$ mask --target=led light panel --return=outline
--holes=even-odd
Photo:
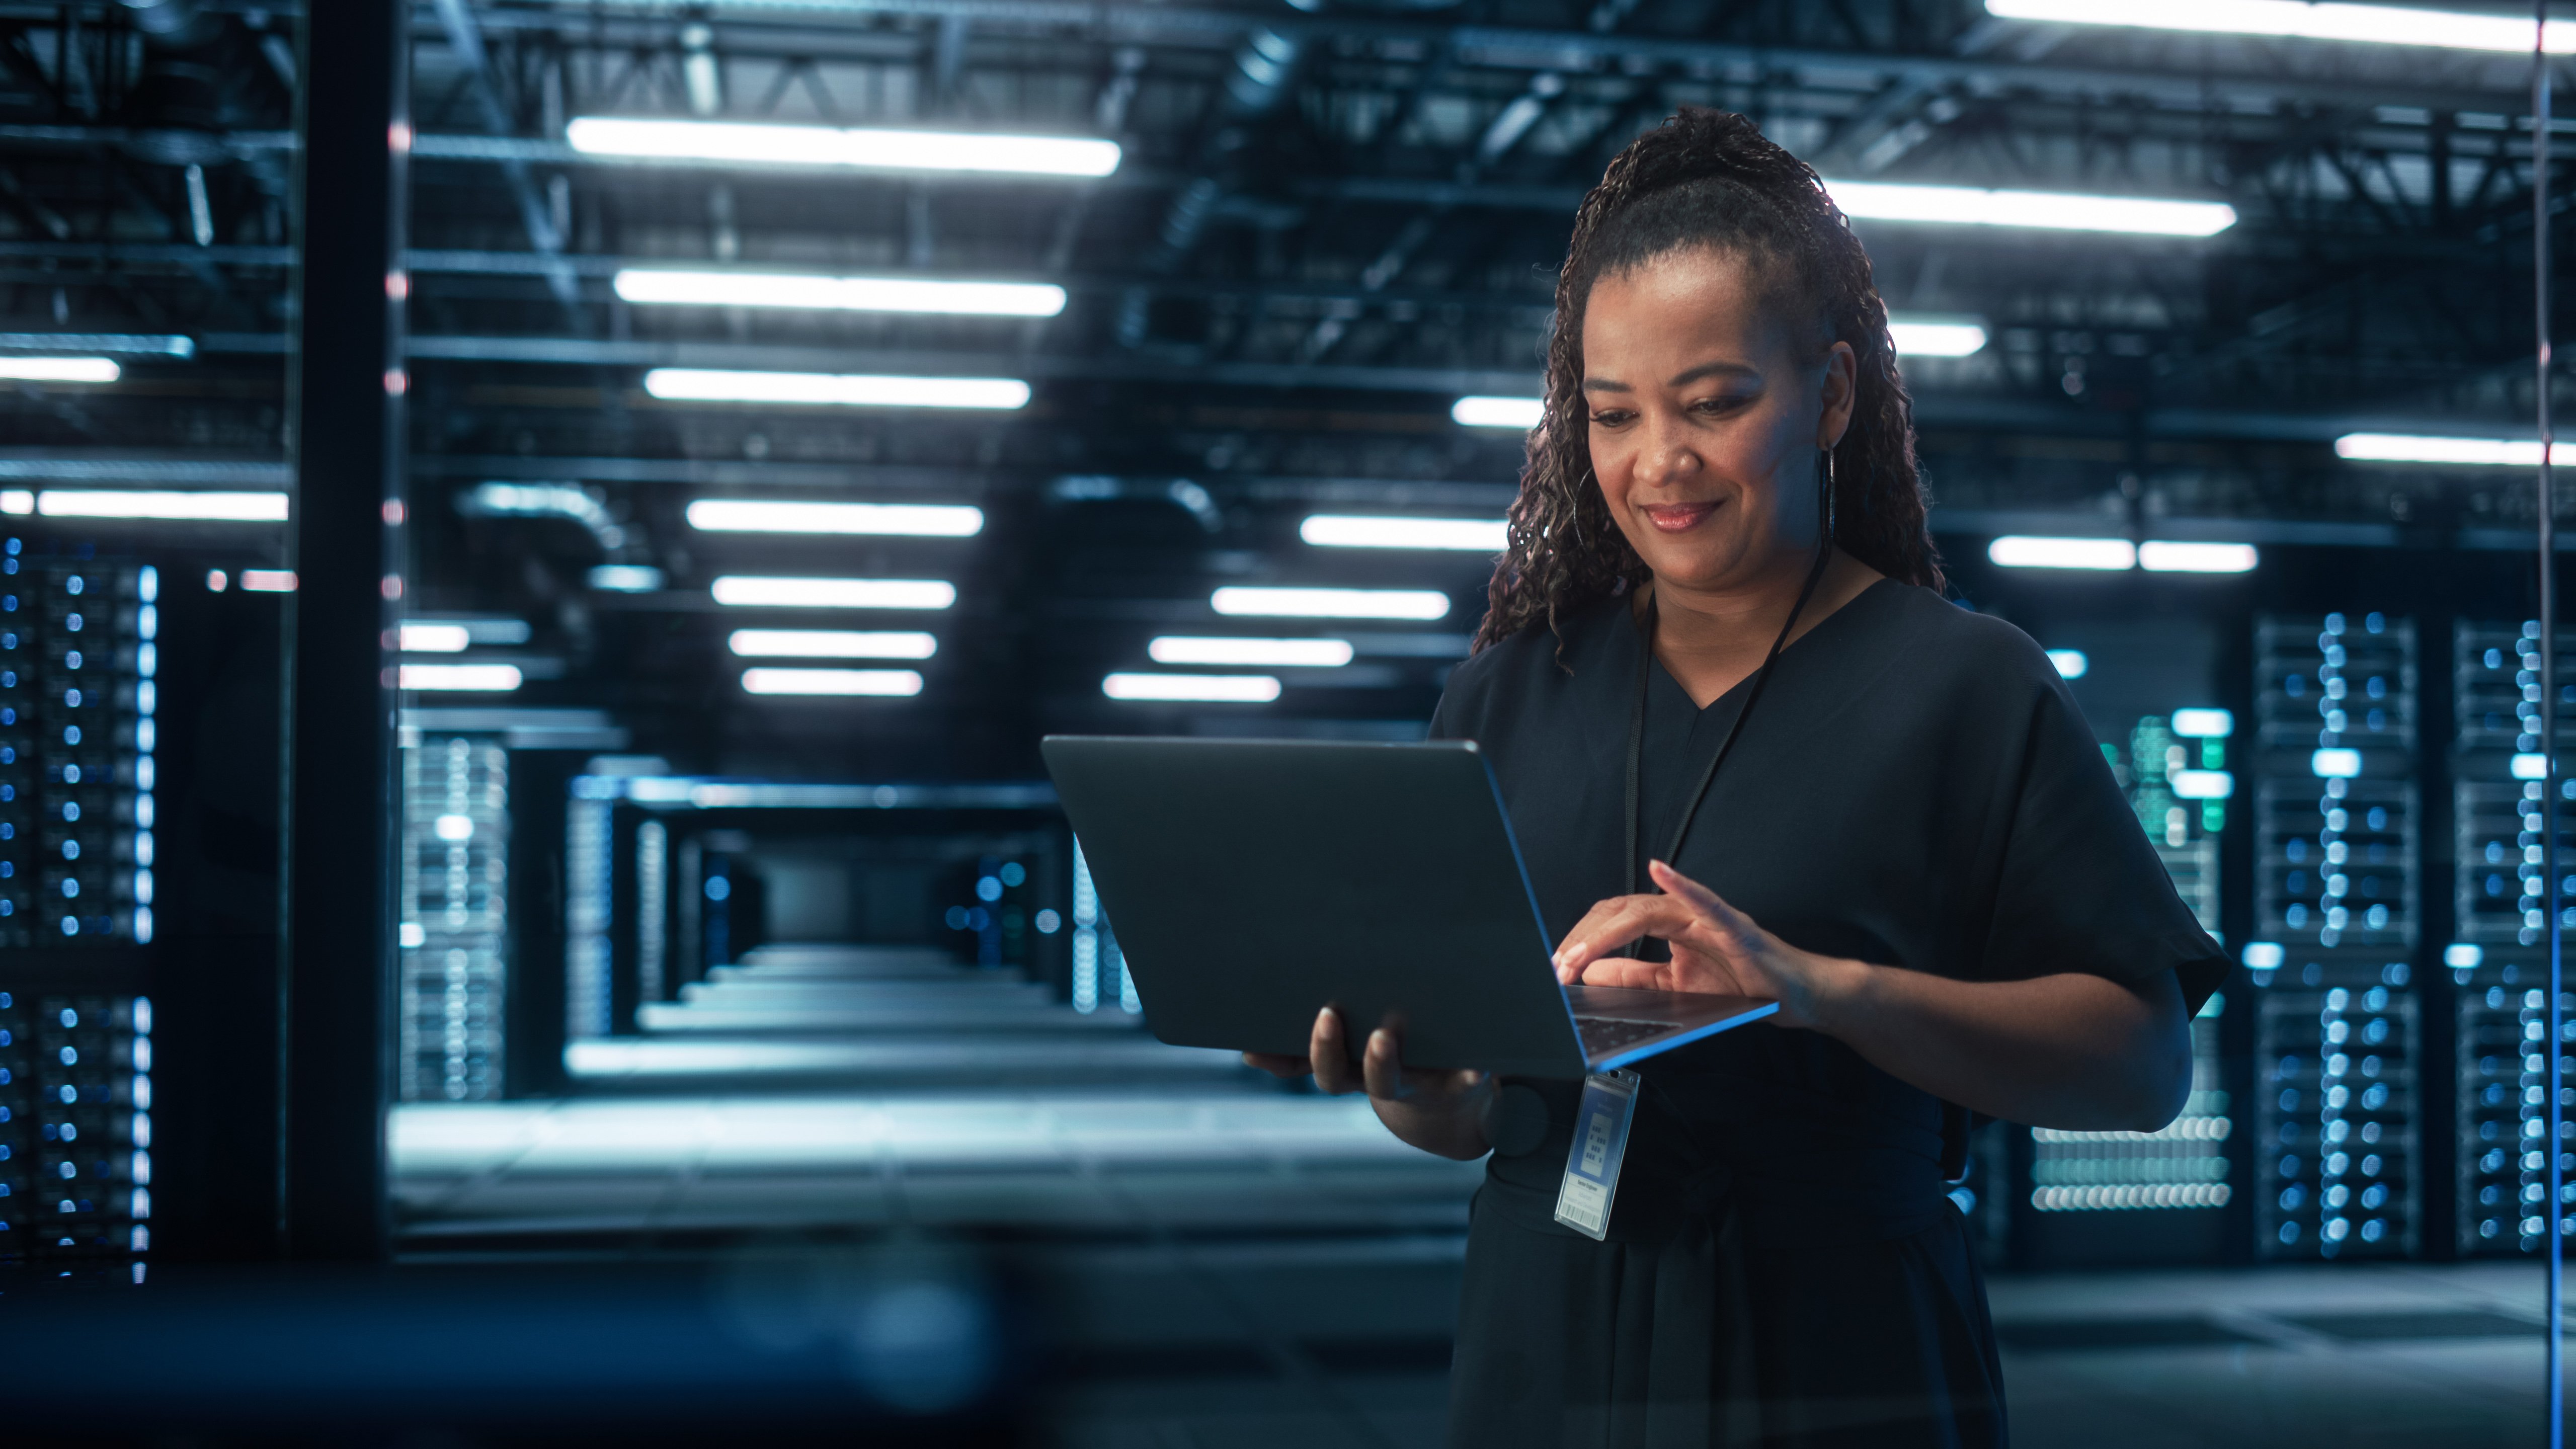
[[[729,606],[937,610],[949,608],[956,600],[954,585],[938,580],[724,576],[713,580],[710,593],[717,603]]]
[[[1451,410],[1453,421],[1463,426],[1500,428],[1524,431],[1537,426],[1543,417],[1543,400],[1539,398],[1489,396],[1468,396],[1457,399]]]
[[[2536,439],[2517,439],[2364,433],[2350,433],[2335,440],[2336,455],[2347,460],[2416,463],[2440,465],[2537,467],[2541,460],[2541,446]],[[2553,445],[2550,456],[2552,464],[2565,465],[2576,461],[2576,445],[2560,442]]]
[[[522,673],[517,666],[506,664],[481,664],[403,663],[399,671],[400,687],[407,690],[442,692],[506,692],[518,690],[522,683]]]
[[[1089,178],[1109,175],[1119,164],[1122,149],[1116,142],[1090,138],[593,117],[581,117],[566,125],[566,141],[578,152],[653,160]]]
[[[689,503],[684,514],[692,527],[705,531],[965,537],[979,533],[985,520],[981,510],[972,506],[726,499],[701,499]]]
[[[81,384],[104,384],[116,382],[122,374],[119,363],[104,357],[30,356],[0,356],[0,379]]]
[[[2125,539],[2070,537],[2002,536],[1991,541],[1988,551],[1991,562],[2005,567],[2116,571],[2131,569],[2137,561],[2137,548]]]
[[[48,489],[39,491],[11,490],[0,494],[0,512],[59,517],[185,521],[282,522],[288,518],[288,495],[281,491],[180,491],[101,489]]]
[[[1895,350],[1902,355],[1921,357],[1958,357],[1971,355],[1985,348],[1989,339],[1987,328],[1979,321],[1899,317],[1890,318],[1889,331]]]
[[[731,652],[740,657],[768,657],[900,659],[928,659],[936,653],[936,639],[928,633],[903,631],[872,632],[862,631],[745,629],[732,632],[727,641]]]
[[[464,651],[471,642],[471,633],[464,625],[436,623],[407,623],[400,625],[399,640],[401,650],[412,653],[455,653]]]
[[[627,269],[616,273],[612,283],[619,298],[638,304],[715,305],[794,309],[1052,318],[1064,309],[1066,290],[1054,284],[692,270]]]
[[[1031,394],[1027,383],[1016,379],[852,375],[661,368],[648,371],[644,383],[647,394],[663,400],[830,406],[866,406],[1010,410],[1025,406]]]
[[[924,678],[913,670],[754,667],[743,671],[742,686],[748,693],[764,695],[907,697],[920,694]]]
[[[1913,184],[1837,181],[1824,182],[1828,193],[1846,215],[1856,219],[2206,238],[2235,224],[2237,213],[2225,203]]]
[[[1269,703],[1280,697],[1281,685],[1275,677],[1264,675],[1173,675],[1146,673],[1114,673],[1103,678],[1102,691],[1108,698],[1127,701]]]
[[[2239,573],[2251,571],[2259,562],[2258,550],[2252,544],[2161,541],[2149,540],[2139,546],[2137,556],[2138,565],[2150,572]]]
[[[1386,516],[1315,515],[1304,519],[1299,533],[1305,543],[1322,546],[1449,550],[1500,553],[1506,545],[1507,524],[1502,519],[1419,518]]]
[[[2517,16],[2351,3],[2303,3],[2299,0],[1987,0],[1987,13],[2000,18],[2045,22],[2464,49],[2528,55],[2533,49],[2534,22]],[[2555,20],[2548,25],[2545,44],[2550,54],[2576,53],[2576,33]]]
[[[1151,640],[1147,655],[1156,663],[1171,665],[1210,665],[1244,667],[1338,667],[1349,664],[1355,652],[1351,641],[1329,638],[1304,639],[1166,636]]]
[[[1450,606],[1448,594],[1438,591],[1226,586],[1213,591],[1210,604],[1218,614],[1242,616],[1349,618],[1376,618],[1432,620],[1446,616]]]

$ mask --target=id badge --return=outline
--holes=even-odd
[[[1596,1240],[1605,1240],[1640,1080],[1637,1073],[1624,1069],[1608,1073],[1594,1073],[1585,1079],[1563,1183],[1554,1214],[1556,1220]]]

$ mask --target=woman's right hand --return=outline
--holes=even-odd
[[[1246,1063],[1287,1080],[1313,1073],[1319,1089],[1334,1096],[1365,1090],[1378,1117],[1399,1140],[1438,1155],[1465,1161],[1489,1151],[1486,1118],[1495,1089],[1490,1075],[1482,1072],[1411,1069],[1401,1065],[1401,1026],[1391,1021],[1371,1033],[1357,1067],[1351,1062],[1345,1025],[1339,1011],[1327,1005],[1316,1017],[1307,1056],[1244,1052]]]

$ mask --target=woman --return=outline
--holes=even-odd
[[[1453,1445],[2002,1445],[2005,1429],[1994,1340],[1963,1220],[1945,1196],[1963,1161],[1969,1113],[2061,1128],[2153,1130],[2177,1114],[2190,1087],[2189,1017],[2227,968],[2179,900],[2062,683],[2038,647],[2015,629],[1945,602],[1913,455],[1910,411],[1865,253],[1809,169],[1738,116],[1689,109],[1630,145],[1581,207],[1558,292],[1546,398],[1475,655],[1452,676],[1431,732],[1479,741],[1496,771],[1567,981],[1758,995],[1782,1002],[1776,1018],[1648,1060],[1606,1241],[1554,1222],[1579,1084],[1404,1070],[1395,1033],[1373,1030],[1353,1065],[1348,1024],[1325,1011],[1306,1058],[1255,1058],[1281,1075],[1313,1070],[1327,1092],[1362,1090],[1397,1137],[1452,1158],[1493,1154],[1473,1211],[1453,1380]]]

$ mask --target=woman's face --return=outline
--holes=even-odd
[[[1658,580],[1685,588],[1722,589],[1747,583],[1814,546],[1819,450],[1838,442],[1850,418],[1854,389],[1854,351],[1839,341],[1817,357],[1815,340],[1765,301],[1758,277],[1738,258],[1707,249],[1667,254],[1633,270],[1599,277],[1591,290],[1583,325],[1584,391],[1593,468],[1612,517]]]

